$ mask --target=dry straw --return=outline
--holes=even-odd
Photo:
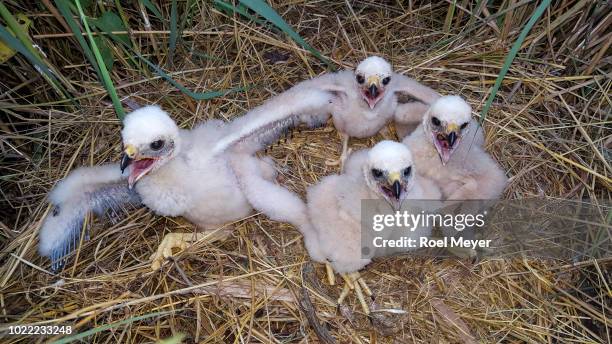
[[[26,13],[33,22],[29,35],[45,54],[46,61],[74,87],[73,101],[62,99],[21,54],[1,64],[0,97],[0,234],[0,323],[71,325],[76,333],[110,324],[81,340],[93,343],[154,342],[183,332],[185,342],[244,343],[311,343],[315,342],[396,343],[601,343],[610,342],[610,258],[580,262],[515,260],[477,262],[399,257],[377,260],[362,274],[377,296],[373,317],[365,318],[354,295],[347,298],[347,306],[337,310],[334,302],[343,287],[324,284],[325,268],[315,265],[312,271],[298,231],[257,214],[233,224],[233,235],[223,243],[198,242],[171,260],[160,272],[150,272],[148,259],[165,233],[197,229],[183,219],[163,218],[141,208],[115,224],[97,220],[91,221],[92,240],[81,244],[59,276],[49,272],[49,261],[36,255],[37,231],[48,209],[45,194],[74,167],[118,160],[120,151],[119,124],[110,98],[54,5],[49,0],[37,5],[7,0],[9,11]],[[488,151],[504,166],[512,180],[504,198],[557,197],[609,202],[611,184],[610,75],[611,11],[604,1],[554,1],[530,32],[504,80],[485,121]],[[273,27],[251,21],[205,2],[177,2],[177,28],[171,28],[171,2],[154,5],[161,18],[151,12],[149,0],[118,9],[112,2],[96,2],[84,11],[95,17],[103,10],[118,11],[128,28],[131,50],[113,44],[114,65],[110,76],[123,105],[160,103],[185,129],[210,118],[230,120],[303,79],[325,72],[327,66]],[[394,3],[371,1],[271,3],[278,13],[321,54],[340,67],[351,67],[366,55],[379,54],[391,60],[395,68],[444,93],[462,94],[479,112],[515,39],[537,5],[536,1],[504,0],[478,8],[472,1]],[[303,195],[306,188],[324,176],[337,172],[340,141],[331,123],[322,129],[301,131],[267,151],[278,163],[281,183]],[[243,88],[247,90],[197,102],[172,86],[135,57],[138,53],[156,63],[170,76],[194,92]],[[351,140],[353,149],[367,147],[384,138],[395,138],[393,127],[370,139]],[[1,331],[2,342],[17,343],[44,341],[41,337],[10,336]],[[180,29],[172,64],[166,62],[170,35]]]

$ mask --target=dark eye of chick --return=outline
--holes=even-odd
[[[383,79],[382,82],[383,85],[387,85],[390,81],[390,77],[387,77]]]
[[[363,75],[358,74],[356,77],[356,81],[360,84],[363,84],[365,81],[365,79]]]
[[[438,118],[434,117],[432,117],[431,121],[433,125],[438,126],[441,124],[440,120]]]
[[[377,169],[372,169],[371,172],[374,178],[379,178],[383,176],[383,172],[381,170]]]
[[[157,140],[150,143],[150,148],[153,150],[159,150],[164,147],[165,142],[162,140]]]
[[[465,129],[468,125],[467,121],[466,123],[462,124],[460,127],[461,129]]]
[[[411,174],[411,166],[406,168],[403,171],[403,176],[405,177],[409,177]]]

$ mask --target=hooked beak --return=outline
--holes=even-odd
[[[403,200],[401,196],[404,189],[401,182],[400,174],[396,172],[390,173],[387,181],[390,189],[392,198],[390,199],[392,207],[396,210],[400,210]]]
[[[122,155],[120,165],[121,172],[123,173],[126,168],[131,164],[135,157],[137,153],[137,149],[132,145],[131,144],[127,144],[124,149],[122,153]]]
[[[392,186],[393,196],[394,196],[396,200],[398,200],[400,199],[401,191],[401,185],[399,181],[394,181],[393,185]]]
[[[447,137],[447,141],[450,147],[453,147],[456,141],[458,136],[457,135],[455,131],[448,133]]]
[[[452,155],[459,143],[461,139],[460,130],[459,126],[453,123],[449,123],[446,127],[443,133],[433,133],[434,137],[434,144],[439,155],[442,163],[444,165],[449,161]]]
[[[376,84],[371,84],[368,89],[371,97],[374,98],[376,98],[378,94],[378,88]]]
[[[128,156],[124,151],[121,156],[120,167],[122,175],[123,174],[126,168],[132,163],[133,159]]]
[[[136,147],[130,144],[127,144],[122,154],[120,165],[122,173],[128,166],[132,166],[130,173],[128,177],[128,186],[131,190],[138,180],[148,173],[153,167],[154,163],[156,159],[148,158],[138,158],[138,151]]]
[[[365,101],[367,102],[370,109],[373,109],[378,102],[381,98],[382,94],[380,78],[377,76],[370,76],[367,80],[367,88],[363,92],[363,96]]]

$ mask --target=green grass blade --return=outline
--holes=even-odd
[[[129,28],[129,20],[124,10],[120,0],[115,0],[115,7],[119,17],[121,21],[121,26],[127,31]],[[131,42],[130,40],[131,38],[126,34],[125,36],[127,40]]]
[[[183,47],[192,55],[200,59],[215,61],[226,63],[229,63],[229,60],[211,55],[201,51],[197,50],[196,49],[189,46],[189,42],[183,40],[182,43]]]
[[[75,2],[82,22],[84,26],[94,55],[97,63],[105,86],[113,103],[116,112],[119,119],[122,120],[124,119],[125,115],[122,105],[117,95],[116,89],[115,89],[109,74],[108,70],[107,70],[102,57],[93,37],[85,15],[80,4],[80,0],[76,0]]]
[[[506,57],[504,63],[487,100],[483,108],[480,118],[480,123],[483,123],[503,80],[526,37],[537,21],[548,7],[551,1],[549,0],[543,0],[537,8],[523,28],[519,36],[513,45],[510,51]]]
[[[0,2],[0,16],[6,21],[7,27],[11,29],[15,36],[23,45],[30,53],[31,55],[35,56],[42,61],[40,54],[32,44],[26,44],[28,43],[32,43],[28,35],[22,30],[17,21],[14,17],[2,2]]]
[[[489,1],[485,0],[478,0],[475,5],[472,9],[471,15],[469,19],[467,25],[466,23],[465,28],[467,28],[471,27],[476,19],[476,16],[480,16],[481,11],[482,9],[483,1],[485,1],[485,7],[487,2]]]
[[[34,65],[36,69],[45,74],[51,77],[54,77],[47,65],[42,62],[38,57],[34,55],[16,38],[11,35],[8,29],[2,25],[0,25],[0,39],[8,45],[12,49],[22,54]]]
[[[172,0],[171,7],[170,30],[169,46],[168,55],[168,60],[169,64],[172,64],[176,46],[178,34],[177,9],[177,0]]]
[[[252,15],[245,10],[244,6],[239,7],[227,2],[220,0],[214,0],[214,5],[220,10],[230,15],[234,12],[239,14],[244,17],[262,26],[271,28],[278,32],[278,31],[266,22]]]
[[[106,11],[99,17],[91,20],[91,24],[103,32],[126,31],[128,30],[120,16],[113,12],[109,11]],[[131,47],[131,42],[127,34],[117,34],[118,38]]]
[[[154,4],[149,0],[141,0],[145,7],[155,15],[158,19],[163,21],[164,19],[160,11],[155,4]]]
[[[11,35],[8,29],[1,25],[0,26],[0,39],[4,42],[13,50],[21,54],[33,65],[36,70],[40,72],[43,76],[62,97],[69,96],[68,92],[63,87],[54,74],[42,60],[32,53],[16,38]]]
[[[102,35],[98,35],[94,37],[94,41],[100,52],[102,59],[107,70],[112,71],[114,63],[114,58],[113,53],[108,43]]]
[[[76,39],[80,45],[84,55],[93,67],[97,74],[101,78],[101,74],[98,67],[93,53],[86,42],[79,27],[77,23],[74,19],[72,14],[68,0],[56,0],[55,2],[57,8],[70,28],[73,32]]]
[[[237,87],[226,90],[221,90],[202,92],[194,92],[188,89],[172,78],[170,75],[163,71],[161,67],[153,63],[136,51],[131,51],[135,55],[161,77],[183,93],[196,100],[207,100],[226,95],[230,93],[245,91],[250,87]],[[116,35],[109,33],[108,35],[117,43],[126,47],[125,43],[118,39]]]
[[[456,4],[456,0],[453,0],[451,4],[449,6],[445,20],[443,31],[446,33],[448,33],[452,24],[452,20],[454,16]]]
[[[167,311],[165,312],[158,312],[147,314],[141,316],[133,317],[120,321],[114,323],[102,325],[86,331],[73,335],[68,336],[51,343],[53,344],[65,344],[88,337],[94,334],[114,328],[120,326],[133,323],[134,322],[144,320],[155,317],[167,315],[172,312]]]
[[[181,19],[178,30],[178,33],[182,33],[186,27],[193,27],[198,24],[193,22],[194,17],[192,14],[193,10],[197,8],[197,0],[187,0],[184,11],[181,14]],[[182,35],[178,35],[177,40],[182,40]]]
[[[97,75],[99,80],[103,83],[103,78],[93,53],[83,35],[80,27],[74,18],[71,6],[70,0],[56,0],[55,3],[58,10],[73,33],[75,38],[80,46],[84,55],[94,70]],[[98,47],[102,47],[101,54],[109,71],[112,65],[112,55],[111,50],[107,47],[108,40],[101,35],[99,35],[94,38]],[[114,25],[114,29],[107,27],[109,26],[103,19],[101,24],[97,23],[97,27],[103,27],[107,30],[120,31],[126,30],[125,27]],[[109,19],[105,20],[111,22],[119,20],[118,16],[117,18]],[[101,21],[99,17],[97,21]]]
[[[300,45],[329,66],[333,68],[333,63],[322,55],[319,51],[310,46],[300,35],[293,30],[289,24],[285,22],[283,18],[272,8],[267,3],[262,0],[240,0],[241,3],[248,7],[262,17],[276,26]]]
[[[184,86],[179,83],[166,73],[157,65],[151,62],[144,57],[140,54],[136,53],[137,56],[160,76],[179,90],[183,93],[196,100],[207,100],[226,95],[230,93],[244,91],[248,89],[248,87],[237,87],[226,90],[209,91],[200,93],[191,91]]]
[[[96,32],[108,34],[109,32],[124,31],[128,31],[121,17],[114,12],[109,11],[105,11],[97,18],[92,18],[90,22],[93,28],[97,29]],[[114,56],[112,48],[112,44],[109,38],[99,34],[93,38],[100,51],[107,70],[111,71],[114,63]],[[131,47],[132,43],[127,34],[117,34],[118,39],[121,39],[123,43]]]
[[[0,17],[4,19],[9,28],[3,28],[3,39],[11,49],[19,52],[26,57],[33,66],[42,73],[42,75],[47,81],[56,91],[62,97],[69,97],[72,101],[72,97],[66,90],[66,88],[75,91],[70,82],[54,70],[51,65],[46,62],[39,51],[34,47],[34,43],[27,34],[21,27],[15,18],[4,4],[0,1]],[[12,31],[15,37],[11,35],[8,29]]]

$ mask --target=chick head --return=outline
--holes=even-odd
[[[458,96],[442,96],[433,103],[426,114],[423,119],[423,127],[427,135],[435,147],[443,164],[446,164],[468,131],[471,118],[471,107],[465,100]]]
[[[355,71],[355,80],[358,86],[361,96],[372,110],[383,97],[386,89],[391,80],[392,70],[390,63],[378,56],[371,56],[360,62]]]
[[[367,161],[363,167],[363,171],[366,183],[371,190],[389,203],[394,210],[399,210],[408,193],[414,185],[415,181],[414,176],[415,174],[412,155],[407,146],[397,142],[385,140],[378,143],[369,150]]]
[[[147,106],[136,110],[126,116],[124,123],[124,127],[121,133],[123,142],[123,152],[120,166],[122,171],[130,167],[128,180],[128,184],[131,189],[137,181],[146,175],[158,169],[169,161],[178,153],[180,146],[179,128],[169,115],[158,106]]]

